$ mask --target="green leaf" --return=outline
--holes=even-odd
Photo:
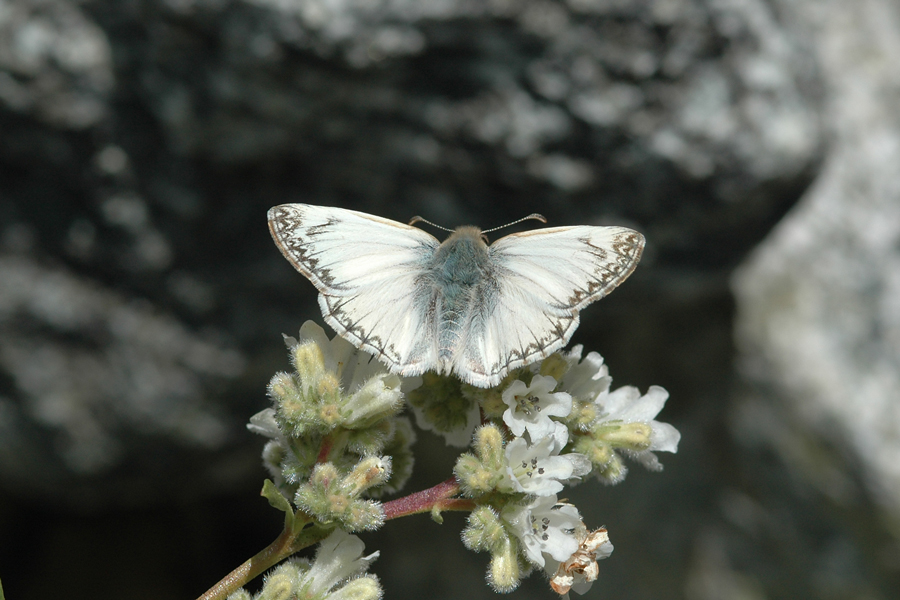
[[[293,529],[295,516],[293,509],[289,501],[284,497],[271,480],[266,479],[260,495],[265,497],[271,506],[281,511],[285,512],[285,529]]]

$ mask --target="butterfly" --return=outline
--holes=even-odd
[[[471,385],[485,388],[497,386],[509,371],[545,358],[568,343],[579,323],[579,310],[608,294],[633,272],[643,252],[644,236],[625,227],[578,226],[546,228],[508,235],[488,245],[480,229],[470,226],[458,227],[443,243],[419,228],[353,210],[302,204],[284,204],[268,210],[269,229],[282,254],[319,290],[319,304],[325,321],[354,346],[377,356],[391,371],[407,377],[430,371],[455,375]]]

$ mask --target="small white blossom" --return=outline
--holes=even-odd
[[[562,447],[553,436],[547,436],[530,445],[525,438],[516,438],[506,446],[507,469],[506,488],[511,491],[523,492],[540,496],[547,496],[555,494],[563,489],[565,482],[582,476],[590,472],[591,466],[589,459],[581,454],[573,453],[558,455]]]
[[[503,413],[503,420],[515,437],[521,437],[527,429],[532,440],[558,434],[560,430],[556,427],[557,423],[550,418],[568,416],[572,409],[572,397],[567,393],[551,391],[558,385],[554,377],[535,375],[528,386],[520,380],[513,381],[502,393],[502,399],[509,408]],[[561,440],[562,445],[567,440]]]
[[[574,533],[579,542],[579,547],[566,561],[557,561],[549,556],[544,567],[546,572],[550,577],[550,585],[558,594],[566,595],[570,590],[582,595],[587,592],[599,575],[599,568],[596,561],[607,558],[613,552],[613,546],[609,540],[606,528],[601,528],[590,532],[583,527]]]
[[[528,560],[534,564],[543,567],[545,563],[545,554],[558,561],[565,561],[579,548],[579,542],[574,536],[574,531],[583,526],[580,515],[573,505],[566,503],[559,503],[555,495],[538,497],[528,505],[510,505],[503,509],[500,517],[511,526],[513,532],[519,539],[524,547]]]
[[[633,453],[633,457],[650,469],[659,470],[661,466],[653,451],[676,452],[680,437],[678,430],[670,424],[654,420],[655,416],[662,410],[669,395],[663,387],[651,386],[643,397],[634,386],[626,386],[609,393],[601,394],[596,400],[602,411],[598,423],[619,422],[623,424],[636,423],[646,423],[650,425],[649,447],[642,451]]]
[[[253,415],[247,425],[247,429],[252,432],[279,441],[283,441],[284,437],[275,419],[276,411],[272,408],[267,408]]]
[[[378,556],[379,551],[363,557],[364,544],[359,538],[337,528],[331,535],[321,542],[312,566],[303,574],[300,587],[305,598],[321,598],[328,594],[331,599],[341,590],[335,590],[344,580],[362,575]]]
[[[581,400],[593,400],[601,394],[608,391],[612,380],[608,372],[608,368],[604,363],[603,357],[598,352],[591,352],[582,360],[582,345],[576,345],[564,356],[570,367],[560,381],[560,389]]]

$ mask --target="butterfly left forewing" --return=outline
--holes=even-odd
[[[423,268],[439,244],[434,237],[419,229],[363,213],[343,209],[299,204],[287,204],[270,209],[268,216],[270,230],[277,245],[287,259],[314,284],[320,293],[319,304],[326,322],[355,346],[376,355],[394,371],[406,375],[415,375],[435,366],[436,360],[434,315],[430,313],[432,288],[421,285]]]
[[[578,327],[580,309],[606,295],[629,276],[639,261],[644,245],[644,236],[628,228],[579,226],[545,229],[506,236],[489,246],[490,268],[477,295],[481,300],[473,305],[463,330],[466,336],[454,361],[455,370],[469,382],[483,387],[496,385],[508,371],[541,359],[564,346]]]

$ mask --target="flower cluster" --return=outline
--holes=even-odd
[[[589,530],[575,506],[558,498],[565,488],[592,477],[614,485],[626,476],[625,458],[655,470],[662,468],[654,452],[676,452],[680,436],[675,427],[655,420],[669,394],[655,385],[643,395],[634,387],[611,388],[611,379],[600,355],[592,352],[583,357],[580,345],[513,372],[494,388],[482,389],[431,373],[415,378],[400,378],[338,336],[330,340],[320,326],[306,322],[298,339],[286,338],[295,372],[276,374],[268,389],[274,406],[253,416],[248,428],[269,438],[262,456],[272,478],[267,497],[287,514],[286,527],[300,531],[310,523],[325,534],[339,528],[322,543],[315,564],[291,560],[269,574],[263,589],[292,590],[259,597],[315,598],[353,596],[369,600],[381,595],[376,579],[359,577],[338,589],[337,581],[362,572],[375,555],[361,559],[362,543],[343,531],[373,530],[384,523],[386,512],[378,495],[398,491],[411,473],[414,435],[410,421],[398,414],[408,402],[420,428],[442,435],[450,445],[471,447],[455,462],[454,479],[429,490],[393,501],[393,516],[430,511],[436,519],[442,509],[471,511],[462,535],[465,546],[491,554],[487,580],[498,593],[512,591],[531,570],[543,569],[557,594],[584,593],[598,577],[598,561],[613,551],[606,529]],[[234,600],[250,600],[247,593]]]
[[[264,463],[278,489],[299,509],[322,523],[337,523],[349,531],[376,529],[383,521],[381,506],[371,497],[399,490],[411,473],[414,432],[408,420],[396,415],[403,409],[403,389],[413,389],[419,382],[391,374],[369,355],[359,351],[340,337],[329,339],[321,327],[308,320],[301,329],[299,338],[284,337],[296,371],[276,374],[269,384],[269,394],[275,405],[253,416],[247,428],[270,439],[263,451]]]
[[[485,391],[463,385],[463,392],[479,408],[486,422],[474,431],[473,452],[461,455],[454,471],[464,494],[479,505],[471,515],[462,539],[470,549],[489,551],[492,556],[487,579],[498,592],[515,590],[521,578],[535,567],[545,569],[554,590],[565,595],[570,589],[582,594],[598,576],[596,560],[607,557],[613,549],[605,529],[589,532],[575,506],[558,500],[557,494],[591,474],[608,483],[621,482],[627,471],[622,458],[626,456],[655,471],[661,468],[654,451],[676,452],[680,434],[670,425],[654,420],[668,396],[664,389],[654,386],[643,396],[635,387],[625,387],[610,391],[611,379],[600,355],[592,352],[582,359],[582,348],[577,346],[567,353],[556,353],[541,362],[512,374],[497,388]],[[427,383],[414,394],[427,394]],[[447,436],[458,436],[458,432],[448,431]],[[419,422],[427,415],[417,414]]]

